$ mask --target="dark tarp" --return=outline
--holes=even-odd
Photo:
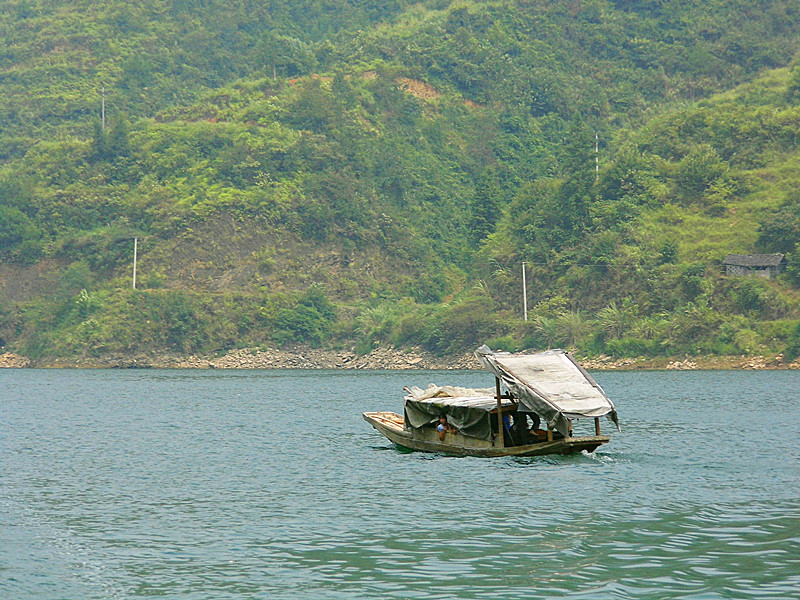
[[[490,390],[478,390],[448,387],[440,387],[431,385],[426,391],[416,387],[409,389],[404,403],[406,424],[414,429],[438,423],[440,417],[444,414],[448,423],[457,428],[459,432],[467,436],[492,441],[492,432],[490,411],[497,408],[497,401]],[[504,407],[514,406],[510,400],[505,399],[501,402]]]
[[[563,350],[553,350],[527,355],[493,352],[485,345],[476,351],[475,355],[484,367],[492,371],[520,404],[519,410],[537,413],[547,422],[551,429],[556,429],[565,436],[569,435],[569,419],[607,417],[619,428],[618,418],[614,405],[602,389],[584,369],[580,367],[571,355]]]

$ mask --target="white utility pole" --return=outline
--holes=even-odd
[[[101,128],[104,133],[105,130],[105,89],[103,85],[102,89],[101,116]]]
[[[595,181],[597,182],[599,179],[599,136],[596,131],[595,140],[595,149],[596,177]]]
[[[523,294],[523,303],[524,321],[527,321],[528,319],[527,296],[526,281],[525,262],[523,260],[522,267]]]
[[[133,289],[136,289],[136,276],[137,264],[138,242],[138,238],[134,237],[134,245],[133,268],[133,274],[132,285]]]

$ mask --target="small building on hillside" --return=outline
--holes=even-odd
[[[725,274],[733,276],[742,276],[753,275],[766,278],[770,278],[778,274],[784,270],[787,262],[783,254],[728,254],[722,264],[725,269]]]

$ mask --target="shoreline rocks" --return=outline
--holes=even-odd
[[[94,368],[219,369],[306,369],[355,370],[481,370],[480,366],[471,351],[460,356],[442,357],[436,356],[420,348],[399,349],[379,347],[364,355],[359,355],[353,349],[327,350],[302,346],[287,349],[261,348],[232,350],[220,356],[184,356],[164,354],[153,356],[143,354],[106,356],[97,358],[83,357],[34,360],[12,353],[0,354],[0,368]],[[800,369],[800,360],[784,364],[782,355],[772,357],[698,357],[625,358],[621,359],[605,356],[577,359],[586,370],[726,370]]]
[[[0,355],[0,368],[22,368],[29,367],[31,363],[30,359],[16,354],[6,352],[1,354]]]
[[[290,349],[260,348],[234,350],[218,357],[165,355],[150,356],[144,355],[110,356],[98,358],[45,359],[18,366],[28,366],[42,368],[151,368],[174,369],[320,369],[373,370],[457,370],[480,369],[480,365],[471,352],[459,357],[439,357],[421,349],[399,349],[378,347],[366,355],[359,355],[352,350],[327,350],[299,346]]]

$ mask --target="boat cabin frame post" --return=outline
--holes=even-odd
[[[595,417],[594,422],[595,420],[595,433],[596,437],[601,435],[600,423],[600,419],[599,417]]]
[[[498,419],[498,443],[499,447],[504,447],[505,445],[504,441],[503,420],[500,379],[495,376],[496,384],[497,417]]]

